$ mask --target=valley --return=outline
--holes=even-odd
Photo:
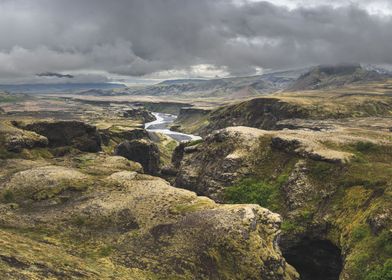
[[[126,94],[101,96],[86,94],[57,93],[32,95],[0,93],[0,245],[0,279],[140,279],[161,279],[380,280],[389,279],[392,262],[392,100],[389,77],[376,78],[355,67],[336,71],[321,68],[292,80],[293,86],[270,94],[215,96],[171,95],[159,96]],[[354,75],[367,76],[360,82],[352,79]],[[178,86],[189,81],[178,81],[168,84]],[[315,84],[315,75],[322,80]]]

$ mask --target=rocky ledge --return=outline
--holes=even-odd
[[[21,122],[14,122],[13,124],[18,127],[25,130],[32,131],[47,138],[49,147],[57,147],[72,146],[82,151],[89,152],[96,152],[101,150],[101,138],[96,128],[96,127],[90,125],[80,121],[45,121],[41,122],[34,122],[25,124]]]

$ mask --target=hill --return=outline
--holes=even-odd
[[[314,67],[314,68],[302,75],[292,84],[288,88],[289,91],[293,91],[312,90],[330,88],[336,88],[352,84],[382,81],[389,77],[387,73],[370,69],[369,70],[364,68],[358,64],[342,64],[338,65],[327,65]]]
[[[294,71],[275,72],[261,75],[242,77],[221,78],[215,79],[188,79],[168,80],[154,85],[143,87],[128,88],[126,92],[131,95],[167,96],[188,96],[192,97],[196,96],[200,97],[237,97],[252,96],[260,94],[268,94],[285,89],[299,77],[305,70],[292,70]]]
[[[125,88],[125,85],[121,84],[111,83],[65,83],[61,84],[26,84],[4,85],[0,85],[0,90],[9,92],[14,93],[44,93],[65,92],[74,92],[90,90],[109,90]]]

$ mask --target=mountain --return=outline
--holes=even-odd
[[[386,80],[385,79],[391,75],[384,71],[376,71],[378,70],[363,67],[359,64],[342,64],[338,65],[323,65],[315,67],[302,75],[292,84],[287,88],[290,91],[313,90],[318,89],[335,88],[351,84],[361,83]]]
[[[198,96],[226,97],[231,96],[250,96],[260,94],[267,94],[282,90],[295,81],[305,70],[292,70],[294,71],[289,71],[270,73],[261,75],[242,77],[221,78],[208,80],[198,79],[188,79],[168,80],[154,85],[143,87],[128,88],[126,92],[131,95],[173,96],[177,95]]]
[[[90,90],[96,89],[99,90],[108,90],[125,88],[125,85],[121,84],[113,83],[64,83],[62,84],[27,84],[5,85],[0,85],[0,90],[15,93],[44,93],[67,92],[74,92]]]

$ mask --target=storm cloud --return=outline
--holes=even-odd
[[[166,73],[174,76],[179,73],[192,76],[215,75],[248,75],[256,73],[262,69],[279,69],[300,67],[318,64],[352,62],[379,64],[392,64],[392,8],[389,1],[328,1],[286,1],[196,0],[118,0],[114,1],[100,0],[0,0],[0,81],[23,81],[36,77],[36,73],[54,72],[61,75],[65,73],[113,77],[117,76],[160,77]]]

